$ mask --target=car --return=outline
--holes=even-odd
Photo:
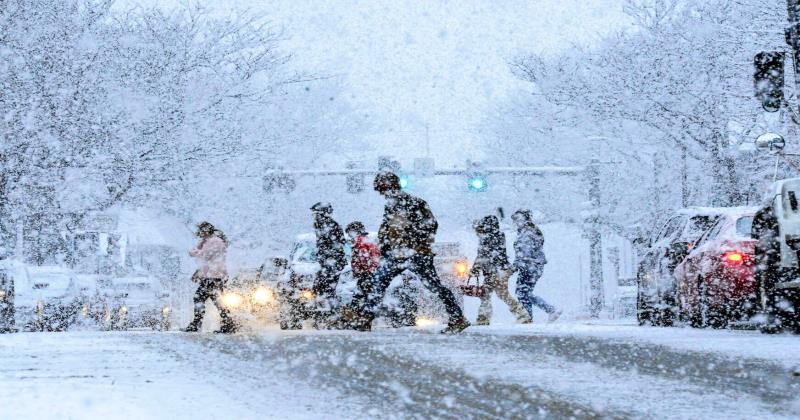
[[[277,257],[271,257],[256,269],[240,271],[226,282],[222,298],[222,303],[231,313],[238,325],[251,321],[260,324],[268,324],[277,322],[279,310],[278,293],[278,283],[285,273],[289,262],[285,258]]]
[[[104,291],[106,306],[104,317],[106,329],[115,330],[126,330],[132,328],[146,328],[163,331],[169,330],[171,326],[172,309],[169,303],[169,294],[164,292],[155,278],[148,276],[114,277]]]
[[[16,332],[15,322],[14,301],[14,286],[13,277],[14,267],[18,262],[8,259],[0,259],[0,333],[5,333]]]
[[[754,234],[761,236],[756,256],[760,263],[761,272],[756,277],[759,308],[766,317],[760,328],[763,333],[773,333],[786,330],[800,333],[800,177],[775,181],[768,190],[764,201],[757,213]]]
[[[673,324],[677,312],[676,289],[673,274],[674,269],[690,251],[702,234],[710,228],[722,214],[723,210],[716,208],[693,207],[676,210],[661,226],[648,242],[648,246],[638,266],[636,277],[637,282],[636,311],[637,320],[640,325],[669,326]]]
[[[6,283],[10,285],[3,294],[13,291],[3,298],[14,307],[10,312],[12,318],[5,322],[12,330],[20,329],[27,331],[65,331],[75,323],[80,308],[80,304],[78,283],[74,274],[71,270],[57,266],[34,266],[21,263],[15,263],[9,265],[5,271]]]
[[[756,243],[751,234],[753,217],[757,209],[752,207],[728,209],[707,232],[703,234],[687,257],[674,270],[676,284],[680,318],[694,327],[711,327],[722,328],[732,321],[749,318],[755,308],[755,270],[754,255]]]

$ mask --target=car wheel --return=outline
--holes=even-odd
[[[700,276],[697,280],[697,301],[695,305],[691,307],[689,319],[691,327],[696,328],[706,328],[707,304],[707,297],[705,293],[705,285],[703,280]]]

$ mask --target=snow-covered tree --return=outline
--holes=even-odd
[[[783,42],[780,29],[785,21],[785,9],[759,0],[691,2],[679,0],[629,0],[624,7],[632,26],[591,46],[576,46],[568,52],[558,55],[528,54],[512,62],[512,71],[522,80],[530,82],[531,89],[502,106],[490,122],[499,143],[514,144],[509,149],[517,156],[584,163],[592,156],[600,156],[610,163],[604,164],[604,196],[609,222],[649,224],[666,210],[687,205],[737,205],[757,200],[766,157],[739,154],[740,144],[753,141],[763,123],[763,115],[752,93],[752,57],[759,50],[779,49]]]

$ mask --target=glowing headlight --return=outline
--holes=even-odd
[[[300,295],[303,299],[310,300],[314,299],[314,294],[312,291],[308,290],[302,290],[300,293]]]
[[[254,302],[258,304],[268,304],[274,300],[274,296],[273,291],[265,287],[258,287],[253,293],[252,297]]]
[[[126,306],[122,306],[121,308],[120,306],[119,313],[121,315],[126,315],[128,312],[128,308]]]
[[[418,317],[416,321],[416,326],[421,327],[426,327],[436,325],[439,323],[435,320],[430,318],[424,317]]]
[[[162,310],[162,314],[165,318],[166,317],[170,314],[171,310],[171,308],[169,307],[164,307]]]
[[[233,292],[229,292],[222,295],[222,301],[223,305],[229,308],[235,308],[241,305],[242,301],[243,301],[242,296],[237,293]]]
[[[88,316],[89,312],[89,306],[86,304],[84,304],[81,309],[81,312],[83,316]]]
[[[454,271],[457,276],[461,278],[463,278],[467,276],[468,270],[468,266],[467,262],[461,261],[459,261],[454,264]]]

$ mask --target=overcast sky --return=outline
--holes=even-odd
[[[568,51],[571,42],[590,43],[601,34],[619,29],[624,22],[621,11],[622,0],[439,1],[395,0],[332,1],[312,0],[207,0],[208,6],[215,9],[247,8],[268,14],[277,26],[283,27],[289,39],[285,45],[295,56],[295,65],[321,73],[340,75],[350,100],[359,110],[372,114],[382,125],[381,132],[370,139],[374,149],[363,153],[368,156],[386,153],[402,155],[407,159],[425,155],[425,126],[429,126],[432,154],[440,164],[460,163],[469,157],[462,147],[480,144],[480,136],[474,130],[495,103],[520,84],[509,74],[508,60],[525,51]],[[129,0],[124,3],[146,3],[152,0]],[[454,154],[453,145],[458,145],[459,152]]]

